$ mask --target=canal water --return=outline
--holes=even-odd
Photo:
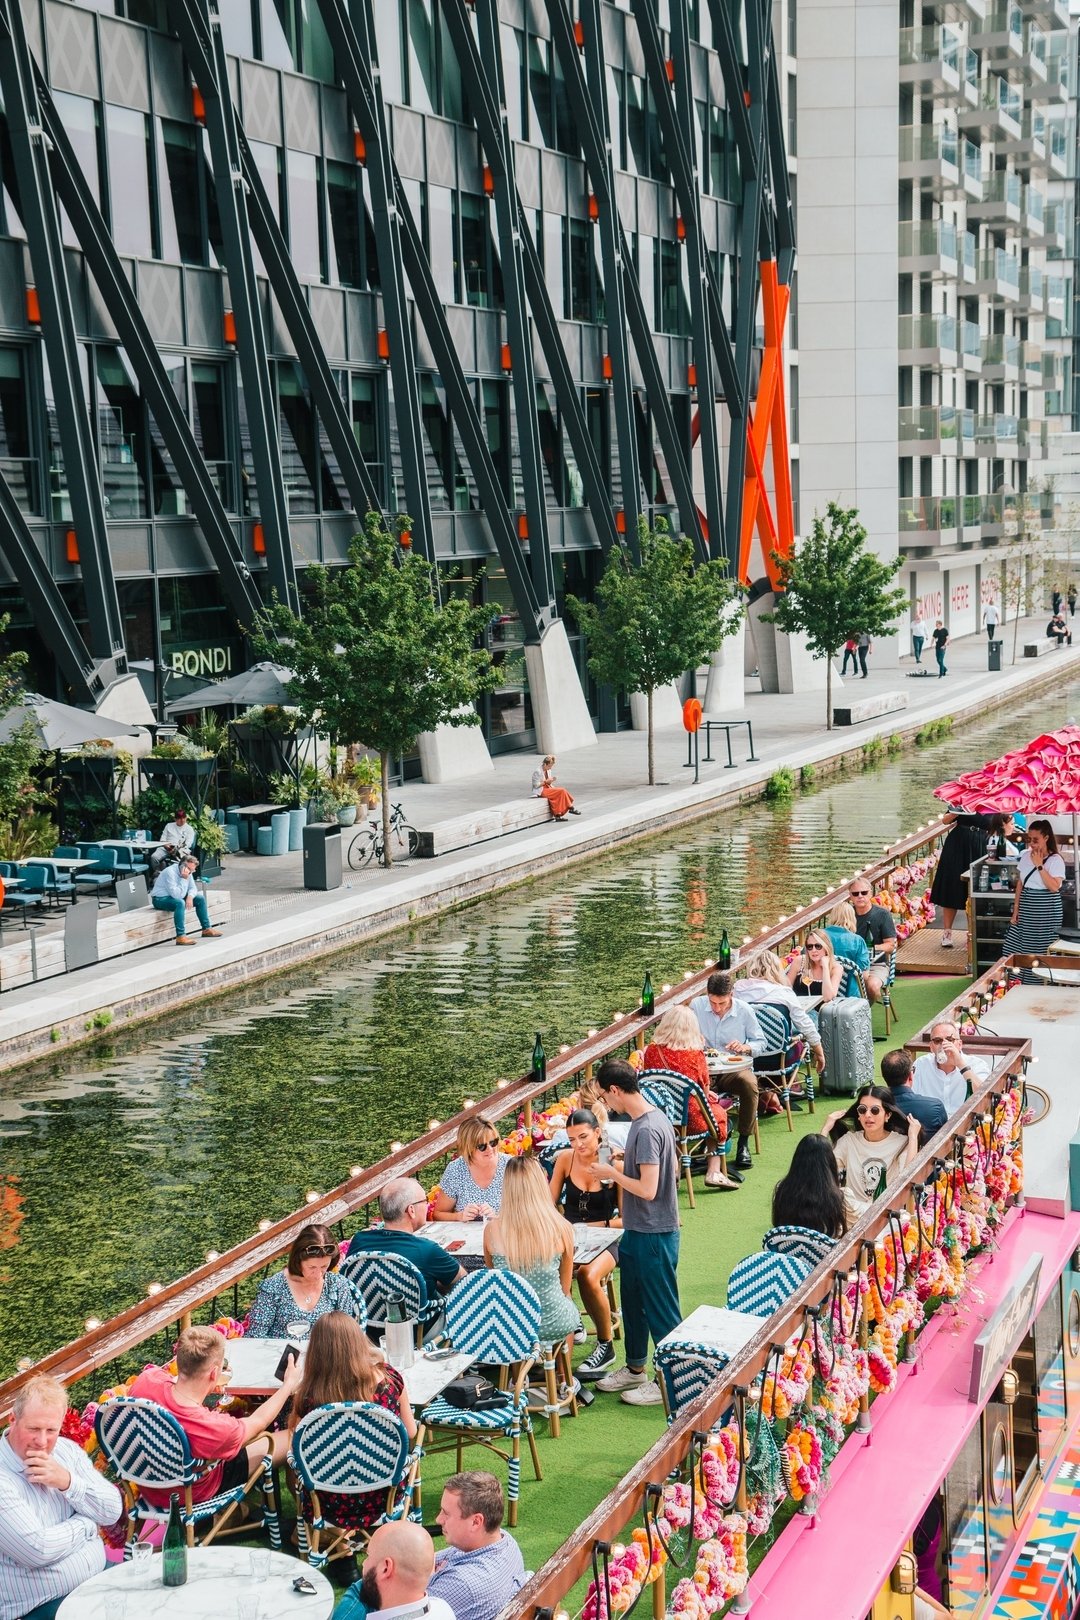
[[[932,787],[1069,718],[1080,709],[1080,683],[872,769],[840,778],[785,805],[746,806],[542,879],[305,969],[293,971],[49,1064],[0,1078],[0,1377],[76,1335],[90,1315],[105,1318],[201,1261],[208,1249],[222,1250],[346,1176],[351,1165],[378,1162],[392,1140],[404,1140],[527,1067],[538,1028],[550,1053],[636,1004],[647,967],[656,987],[715,954],[722,927],[737,942],[881,853],[882,847],[935,816]]]

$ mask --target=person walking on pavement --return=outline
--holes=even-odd
[[[859,635],[857,645],[858,656],[861,669],[861,675],[864,679],[868,677],[867,662],[868,655],[872,650],[872,642],[869,634],[864,632]]]
[[[1067,599],[1070,613],[1070,617],[1075,615],[1077,596],[1076,586],[1070,583],[1067,594]]]
[[[942,621],[938,619],[935,624],[933,635],[934,649],[940,678],[948,674],[945,664],[945,650],[949,641],[949,632],[944,626]]]
[[[924,646],[929,637],[929,631],[921,612],[911,626],[911,639],[914,656],[917,667],[921,667],[921,654]]]
[[[852,673],[858,674],[857,655],[858,638],[854,635],[849,635],[846,640],[844,646],[844,654],[841,673],[842,678],[848,673],[848,663],[850,658]]]
[[[999,612],[996,600],[992,599],[987,602],[982,615],[984,625],[986,629],[989,642],[993,642],[996,636],[999,619]]]

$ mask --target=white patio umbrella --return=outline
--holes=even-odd
[[[28,720],[36,739],[43,748],[52,751],[77,748],[96,741],[139,736],[140,728],[49,699],[38,693],[24,693],[21,701],[0,718],[0,742],[8,741]]]

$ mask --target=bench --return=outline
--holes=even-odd
[[[1057,650],[1058,644],[1056,639],[1047,638],[1036,643],[1024,643],[1023,654],[1024,658],[1036,659],[1053,650]]]
[[[874,695],[868,695],[843,706],[833,706],[833,726],[848,726],[879,717],[908,707],[908,693],[888,692]]]
[[[77,907],[78,912],[87,911],[96,922],[97,961],[105,961],[150,946],[169,943],[176,935],[172,915],[147,905],[136,910],[104,914],[93,908]],[[34,931],[0,947],[0,993],[38,980],[63,974],[68,968],[66,931],[59,930],[41,934]],[[229,891],[215,888],[205,891],[210,918],[214,926],[230,921],[231,897]]]
[[[530,797],[525,799],[481,809],[438,823],[426,830],[418,830],[417,856],[431,858],[548,822],[552,819],[547,799]]]

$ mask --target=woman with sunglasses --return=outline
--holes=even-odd
[[[1063,908],[1060,891],[1066,875],[1066,865],[1058,850],[1056,839],[1050,822],[1044,819],[1030,821],[1027,831],[1027,846],[1018,863],[1011,922],[1001,948],[1003,955],[1020,952],[1038,955],[1044,953],[1061,932]],[[1031,969],[1024,969],[1021,975],[1025,983],[1039,982]]]
[[[620,1190],[609,1180],[605,1180],[601,1151],[603,1140],[600,1122],[591,1108],[580,1107],[568,1116],[566,1131],[570,1146],[555,1157],[550,1186],[550,1196],[568,1223],[610,1227],[621,1227]],[[613,1368],[614,1360],[612,1315],[605,1282],[617,1264],[617,1244],[586,1264],[575,1267],[575,1275],[583,1304],[596,1329],[597,1341],[594,1351],[577,1367],[577,1376],[585,1381],[597,1379]]]
[[[853,1107],[834,1111],[827,1117],[820,1133],[833,1141],[838,1166],[845,1177],[844,1206],[849,1227],[857,1220],[886,1187],[897,1180],[919,1152],[921,1128],[918,1119],[907,1117],[895,1108],[890,1091],[880,1085],[862,1088]]]
[[[503,1181],[507,1160],[501,1151],[498,1131],[489,1119],[479,1116],[464,1121],[459,1130],[456,1144],[458,1156],[453,1159],[442,1174],[431,1215],[433,1220],[487,1220],[498,1214],[501,1205]]]
[[[818,996],[824,1002],[829,1002],[837,996],[844,971],[837,961],[828,935],[823,931],[811,930],[806,937],[801,953],[787,970],[787,981],[797,997],[804,998]]]
[[[331,1311],[342,1311],[355,1317],[357,1308],[354,1294],[347,1281],[336,1273],[340,1247],[329,1228],[320,1224],[308,1224],[300,1230],[289,1252],[285,1269],[264,1280],[259,1286],[255,1301],[249,1313],[247,1332],[249,1336],[271,1338],[305,1338],[315,1320]]]

